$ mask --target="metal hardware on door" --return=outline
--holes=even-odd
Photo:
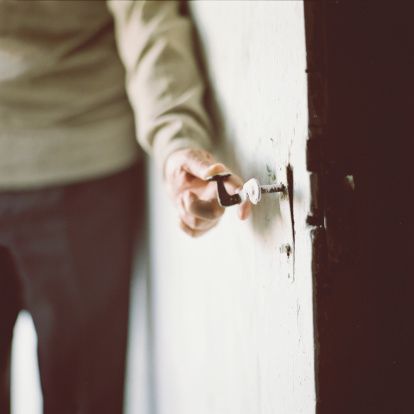
[[[223,183],[232,175],[227,173],[215,175],[207,178],[208,181],[213,181],[217,182],[218,198],[219,203],[222,207],[226,207],[239,204],[248,199],[253,204],[258,204],[261,199],[262,194],[276,193],[278,192],[284,194],[287,192],[287,187],[282,183],[266,185],[261,185],[257,179],[253,178],[247,181],[243,186],[240,192],[232,195],[228,194]]]

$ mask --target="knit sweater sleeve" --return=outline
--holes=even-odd
[[[185,148],[208,148],[210,144],[210,121],[203,105],[204,84],[194,54],[191,23],[188,18],[180,15],[178,1],[159,1],[107,0],[108,8],[114,18],[116,40],[120,57],[126,69],[126,90],[135,115],[137,138],[144,149],[155,156],[157,162],[163,167],[165,161],[172,152]]]

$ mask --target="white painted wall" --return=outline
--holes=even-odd
[[[40,381],[37,362],[37,336],[34,328],[33,321],[29,313],[22,311],[18,317],[14,329],[14,335],[12,351],[11,390],[11,410],[12,414],[40,414],[43,409],[43,403],[41,394]]]
[[[220,2],[191,2],[191,8],[201,39],[218,105],[224,122],[220,133],[225,161],[246,179],[254,177],[267,184],[275,178],[285,181],[286,166],[290,162],[294,171],[295,254],[289,258],[280,249],[285,244],[293,244],[289,202],[270,195],[254,210],[253,217],[246,223],[238,222],[235,211],[228,211],[218,228],[202,238],[194,240],[179,232],[177,213],[171,205],[155,169],[152,175],[151,214],[152,262],[156,376],[156,397],[158,414],[290,414],[315,412],[314,363],[310,235],[305,220],[309,205],[309,179],[305,164],[305,145],[307,134],[307,97],[305,67],[305,45],[303,4],[299,2]]]

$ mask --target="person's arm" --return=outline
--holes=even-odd
[[[223,165],[215,163],[209,151],[211,128],[209,118],[203,105],[204,84],[199,72],[193,51],[191,24],[188,18],[180,15],[177,1],[146,1],[108,0],[108,8],[114,17],[116,38],[119,53],[126,69],[126,89],[134,112],[138,139],[143,148],[153,155],[162,169],[169,189],[179,208],[182,228],[188,233],[194,236],[203,233],[214,225],[223,212],[222,208],[218,206],[212,186],[203,180],[211,171],[220,172],[226,169]],[[235,191],[243,182],[235,176],[228,186],[230,191]],[[247,217],[249,208],[245,204],[239,213],[242,218]]]

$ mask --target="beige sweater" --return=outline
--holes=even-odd
[[[179,15],[177,3],[170,1],[36,1],[0,0],[0,190],[30,188],[74,182],[109,174],[127,167],[139,156],[136,138],[144,149],[153,153],[161,166],[169,154],[178,149],[186,147],[209,147],[209,121],[202,104],[203,86],[194,58],[191,29],[188,19]]]

